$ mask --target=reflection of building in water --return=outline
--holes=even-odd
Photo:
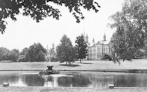
[[[84,34],[85,40],[88,46],[88,53],[87,60],[94,60],[101,59],[104,54],[106,54],[110,55],[110,50],[109,45],[107,40],[106,42],[106,36],[104,33],[103,40],[101,41],[99,41],[95,43],[95,42],[94,38],[91,44],[88,40],[88,35],[85,36]]]

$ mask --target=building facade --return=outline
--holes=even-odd
[[[109,45],[108,44],[104,44],[99,42],[93,45],[94,46],[89,46],[88,49],[88,53],[87,60],[94,60],[101,59],[104,54],[108,54],[109,56],[110,52]]]
[[[85,41],[87,42],[88,46],[88,53],[87,60],[96,60],[101,59],[104,54],[106,54],[110,55],[110,50],[109,45],[106,41],[106,36],[104,33],[103,39],[104,40],[100,42],[99,40],[96,44],[94,41],[94,40],[93,38],[93,42],[91,46],[88,42],[88,37],[86,34]]]

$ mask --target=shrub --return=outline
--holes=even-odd
[[[104,54],[102,58],[100,59],[103,60],[107,60],[111,61],[112,59],[112,57],[107,54]]]

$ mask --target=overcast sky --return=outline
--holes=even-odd
[[[60,42],[61,37],[62,39],[63,34],[65,34],[69,37],[73,44],[74,45],[76,37],[85,32],[85,34],[88,34],[89,38],[89,42],[92,42],[93,37],[95,40],[95,42],[102,40],[104,33],[106,34],[107,38],[108,42],[109,41],[114,31],[106,25],[110,22],[109,17],[110,16],[116,12],[121,10],[123,0],[97,0],[99,4],[101,7],[98,13],[96,13],[93,11],[87,12],[89,11],[84,11],[85,19],[83,20],[78,24],[73,16],[67,11],[69,10],[63,7],[60,7],[62,16],[59,21],[50,17],[49,18],[45,18],[44,20],[37,23],[32,18],[19,15],[18,17],[17,15],[17,21],[10,21],[12,20],[8,19],[8,24],[4,34],[0,34],[0,47],[5,47],[11,50],[15,48],[21,50],[26,47],[28,47],[34,43],[40,42],[46,49],[47,45],[49,46],[47,47],[51,48],[53,43],[54,43],[56,47]]]

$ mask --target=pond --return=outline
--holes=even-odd
[[[127,73],[111,73],[93,72],[61,72],[61,74],[57,74],[49,76],[39,76],[36,71],[36,73],[22,72],[23,73],[17,72],[1,72],[0,75],[0,85],[1,85],[6,82],[9,83],[10,86],[35,86],[52,87],[89,87],[94,88],[92,87],[101,88],[107,88],[108,86],[108,84],[114,84],[116,88],[117,87],[147,87],[147,74],[143,74]]]

